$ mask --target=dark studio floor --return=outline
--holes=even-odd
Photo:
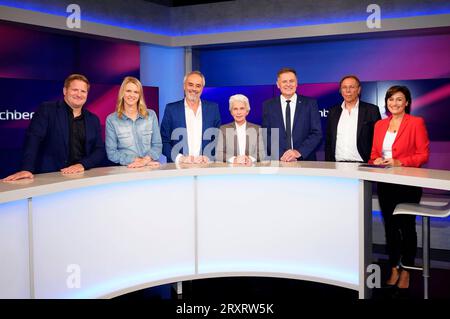
[[[352,290],[335,286],[305,281],[278,278],[256,277],[230,277],[224,278],[203,279],[183,282],[183,295],[177,295],[171,285],[165,285],[146,289],[118,297],[119,300],[142,299],[155,300],[173,300],[191,302],[221,303],[230,301],[251,302],[266,302],[284,300],[330,300],[353,301],[358,299],[358,293]],[[394,288],[383,288],[389,272],[387,261],[387,256],[383,254],[382,247],[374,247],[374,262],[381,267],[382,279],[382,288],[373,290],[372,300],[387,300],[400,299],[419,300],[423,298],[423,279],[421,271],[411,271],[410,289],[402,290]],[[429,281],[429,295],[431,299],[450,299],[450,263],[446,252],[432,251],[432,257],[439,260],[432,260],[431,277]],[[417,266],[421,264],[421,259],[416,259]],[[420,256],[420,250],[417,255]]]

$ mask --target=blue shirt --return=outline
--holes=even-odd
[[[106,120],[106,150],[108,159],[113,162],[123,165],[127,165],[133,162],[135,158],[149,156],[154,160],[158,160],[161,154],[162,148],[162,142],[156,114],[153,110],[148,110],[148,117],[146,118],[139,114],[135,121],[123,114],[121,120],[118,116],[117,112],[110,114]]]

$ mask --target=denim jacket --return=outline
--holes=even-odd
[[[158,160],[161,154],[162,146],[161,137],[156,114],[153,110],[148,110],[148,117],[146,118],[139,114],[135,121],[123,114],[121,119],[118,117],[117,112],[110,114],[106,120],[106,139],[105,137],[107,157],[110,161],[123,165],[127,165],[133,162],[135,158],[149,156],[154,160]]]

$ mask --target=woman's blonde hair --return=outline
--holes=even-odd
[[[134,84],[138,87],[139,91],[139,98],[137,103],[138,109],[138,113],[142,116],[146,118],[148,117],[148,113],[143,92],[143,88],[141,83],[137,78],[129,76],[125,77],[121,85],[118,96],[116,107],[116,112],[118,113],[118,117],[121,118],[124,112],[124,97],[125,89],[126,85],[130,83]]]

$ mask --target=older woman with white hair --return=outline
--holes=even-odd
[[[264,159],[264,148],[262,139],[261,126],[245,121],[250,109],[250,104],[248,99],[245,95],[237,94],[230,97],[229,102],[229,110],[235,121],[221,126],[218,141],[216,148],[216,161],[238,164],[250,165],[253,163]]]

